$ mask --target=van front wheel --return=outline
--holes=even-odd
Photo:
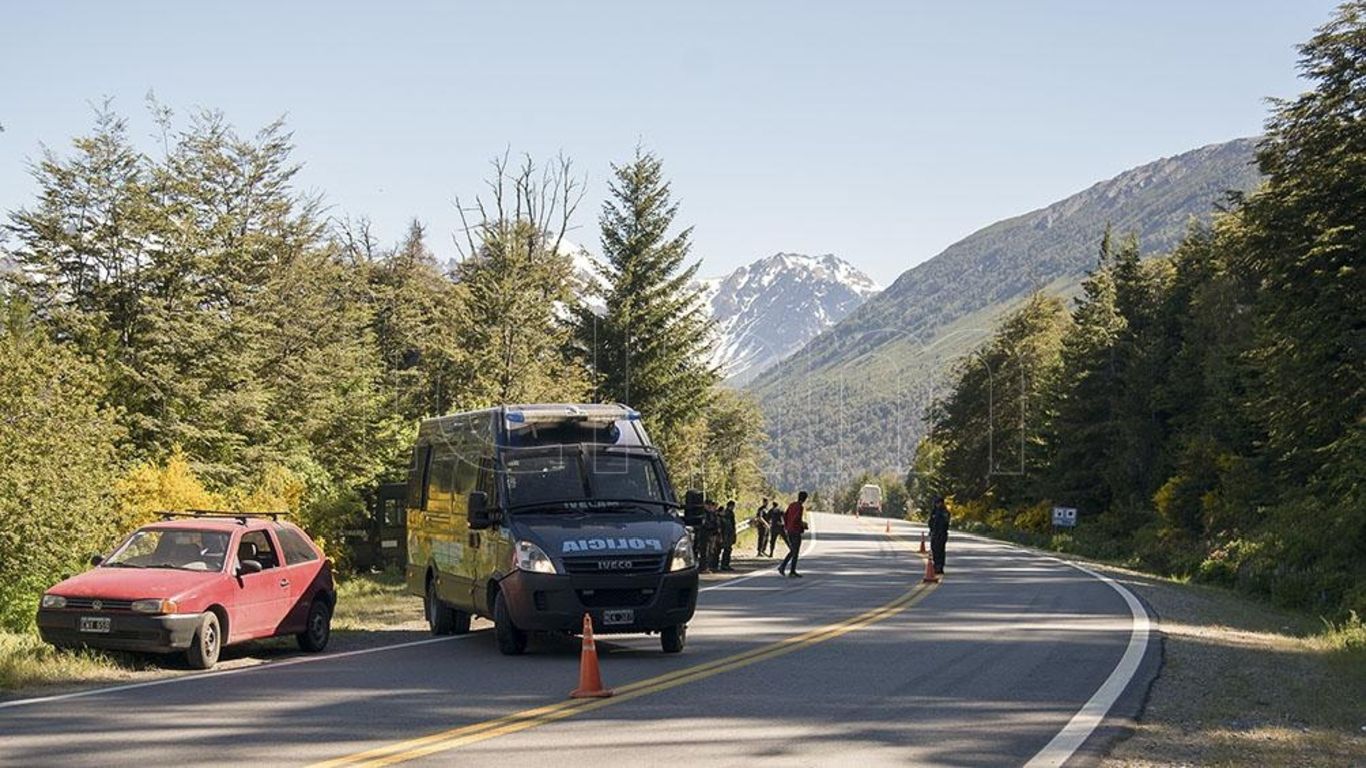
[[[664,653],[680,653],[684,648],[686,640],[686,624],[681,624],[663,629],[660,636],[662,649]]]
[[[506,598],[499,592],[495,597],[494,613],[495,635],[498,647],[501,653],[505,655],[519,655],[525,652],[527,643],[527,633],[517,627],[513,622],[506,605]]]

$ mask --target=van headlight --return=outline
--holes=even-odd
[[[533,573],[556,574],[557,570],[551,558],[536,544],[526,541],[518,541],[514,549],[513,560],[513,568]]]
[[[669,568],[670,572],[696,567],[696,560],[693,548],[693,542],[691,537],[686,531],[673,548]]]
[[[58,595],[44,594],[41,599],[40,607],[45,608],[58,609],[66,607],[67,601],[65,597]]]

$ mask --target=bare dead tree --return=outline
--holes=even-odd
[[[508,243],[520,236],[523,253],[529,257],[545,252],[557,254],[585,192],[586,180],[574,175],[572,161],[561,154],[539,171],[530,155],[524,155],[519,166],[513,167],[509,151],[491,160],[493,174],[485,183],[488,191],[486,196],[476,196],[468,206],[457,197],[454,203],[461,220],[461,231],[454,239],[462,259],[477,255],[485,243],[492,241]]]

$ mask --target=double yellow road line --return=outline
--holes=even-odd
[[[751,650],[633,683],[617,689],[613,697],[601,699],[573,699],[515,713],[499,718],[451,729],[318,763],[313,768],[340,766],[384,766],[414,760],[479,742],[541,726],[711,677],[794,652],[875,624],[907,610],[925,598],[936,585],[920,584],[887,603],[846,620],[828,625]]]

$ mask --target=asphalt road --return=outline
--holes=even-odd
[[[655,637],[598,638],[603,676],[618,696],[588,701],[565,698],[577,681],[579,645],[563,638],[533,642],[531,655],[514,659],[498,655],[490,631],[396,647],[288,659],[239,670],[183,677],[163,684],[106,688],[45,701],[0,703],[0,764],[26,766],[374,764],[616,766],[683,761],[708,765],[1001,765],[1085,763],[1097,756],[1138,708],[1159,661],[1143,608],[1120,588],[1058,560],[994,542],[956,535],[950,541],[947,578],[939,585],[922,586],[917,526],[894,522],[892,537],[884,534],[884,521],[821,515],[801,561],[805,579],[783,579],[771,570],[706,586],[683,655],[663,655]]]

